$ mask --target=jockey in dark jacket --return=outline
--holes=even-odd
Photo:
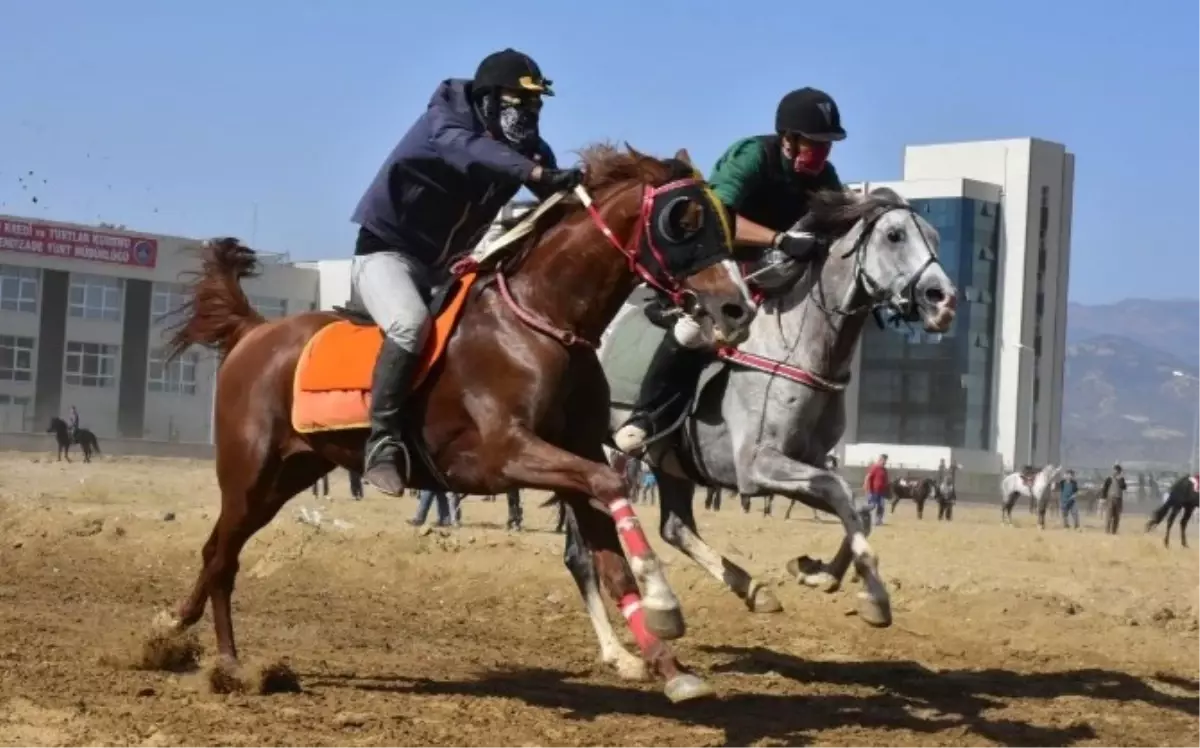
[[[843,188],[836,171],[828,158],[833,142],[846,138],[836,103],[827,93],[811,88],[802,88],[784,95],[777,108],[774,135],[745,138],[733,144],[718,161],[708,181],[729,212],[736,217],[735,249],[761,254],[765,250],[776,258],[806,262],[815,256],[819,248],[813,235],[790,230],[808,211],[809,197],[818,190]],[[677,324],[673,334],[666,335],[654,355],[631,416],[613,437],[617,447],[626,452],[639,450],[651,436],[675,423],[692,394],[696,379],[710,355],[705,349],[689,347],[686,335]],[[647,310],[652,320],[662,316],[655,310]]]
[[[386,494],[400,495],[406,486],[397,461],[402,455],[401,414],[418,362],[429,315],[426,297],[451,264],[469,251],[499,211],[525,185],[541,197],[579,185],[583,175],[579,169],[558,170],[552,149],[539,137],[538,124],[543,97],[554,93],[531,57],[510,48],[484,58],[472,80],[451,79],[441,82],[421,115],[386,160],[354,211],[352,221],[360,226],[351,273],[352,297],[357,299],[383,331],[385,338],[372,377],[370,433],[365,450],[364,479]]]

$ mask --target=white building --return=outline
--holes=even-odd
[[[1059,144],[1027,138],[906,147],[902,182],[868,183],[865,187],[888,186],[909,199],[940,231],[942,261],[960,289],[960,315],[952,331],[936,342],[918,334],[908,339],[869,327],[860,350],[845,449],[846,464],[861,464],[886,451],[891,462],[918,468],[933,468],[940,458],[978,465],[1013,466],[1059,462],[1075,156]]]
[[[45,431],[52,416],[65,417],[71,404],[77,407],[82,424],[100,436],[187,442],[209,442],[214,358],[197,350],[163,366],[164,316],[184,302],[180,273],[196,269],[195,240],[123,230],[0,216],[0,431]],[[263,254],[263,275],[244,283],[254,305],[267,317],[310,309],[317,297],[318,274],[285,263],[282,256]]]

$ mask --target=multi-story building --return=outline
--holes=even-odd
[[[1058,462],[1061,436],[1063,372],[1075,157],[1059,144],[1029,138],[1023,139],[906,147],[903,181],[857,184],[858,189],[888,186],[910,200],[919,213],[940,231],[940,260],[960,289],[959,317],[945,336],[930,336],[922,332],[867,329],[860,349],[846,445],[848,462],[865,461],[882,450],[918,468],[954,452],[974,465],[986,464],[990,454],[1006,466]]]
[[[63,416],[72,404],[78,409],[82,424],[103,437],[144,438],[167,441],[205,442],[209,441],[215,360],[207,353],[192,350],[168,365],[163,356],[165,317],[184,302],[181,273],[196,269],[195,240],[138,233],[118,228],[85,226],[0,216],[0,431],[45,431],[51,416]],[[311,308],[317,296],[317,274],[286,264],[281,256],[263,255],[263,275],[245,283],[252,302],[267,317]]]

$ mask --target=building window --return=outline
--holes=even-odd
[[[65,380],[67,384],[88,387],[112,387],[115,381],[118,351],[119,347],[115,345],[72,341],[68,341],[66,347],[65,370]]]
[[[158,320],[180,309],[188,299],[187,287],[181,284],[156,282],[153,286],[152,301],[152,321]]]
[[[124,286],[122,278],[72,273],[69,292],[69,314],[73,317],[114,321],[120,321]]]
[[[9,431],[33,431],[33,410],[30,396],[18,396],[0,393],[0,430]]]
[[[35,341],[33,337],[25,337],[5,335],[0,335],[0,381],[31,382],[32,378]]]
[[[6,265],[0,265],[0,310],[7,311],[15,311],[33,313],[37,313],[38,284],[40,275],[39,269]]]
[[[196,394],[197,372],[200,355],[195,352],[187,352],[166,364],[166,350],[156,349],[150,354],[147,390],[157,392],[191,395]]]
[[[251,296],[249,300],[256,311],[264,317],[268,319],[283,317],[287,315],[287,300],[278,298],[255,296]]]

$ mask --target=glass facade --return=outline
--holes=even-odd
[[[995,332],[997,259],[1000,248],[999,203],[969,198],[953,197],[910,200],[914,209],[940,232],[940,261],[959,291],[958,315],[952,328],[942,336],[926,333],[918,326],[881,329],[869,320],[862,341],[857,441],[917,445],[934,445],[983,450],[994,448],[990,439],[993,417],[991,400],[993,360],[999,352]]]

